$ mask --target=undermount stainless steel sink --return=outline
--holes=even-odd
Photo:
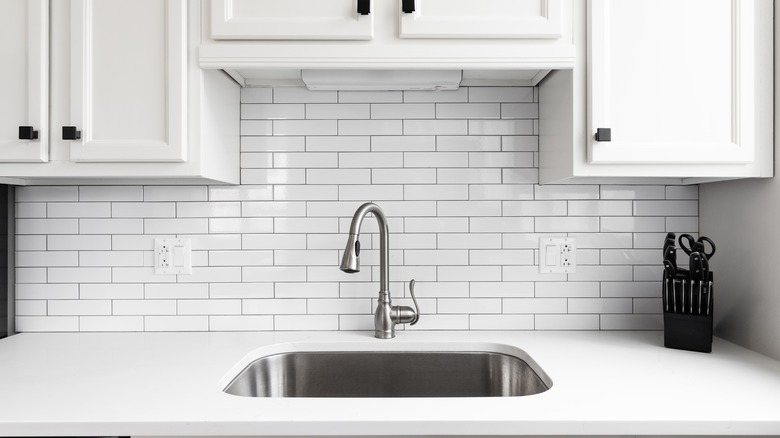
[[[481,351],[296,351],[267,355],[251,362],[224,389],[225,393],[248,397],[469,397],[520,396],[538,394],[552,387],[552,381],[529,356],[523,358],[497,352]]]

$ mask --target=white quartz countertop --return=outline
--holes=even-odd
[[[663,348],[662,332],[435,332],[401,331],[395,340],[374,340],[369,332],[197,333],[119,333],[21,334],[0,341],[0,436],[104,436],[401,435],[780,435],[780,363],[717,338],[711,355]],[[229,371],[250,359],[252,352],[312,343],[334,343],[381,349],[393,343],[424,343],[426,348],[453,342],[507,344],[525,350],[552,379],[553,387],[544,393],[526,397],[353,399],[249,398],[222,393]]]

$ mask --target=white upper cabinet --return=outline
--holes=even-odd
[[[353,40],[370,40],[373,36],[373,16],[370,12],[372,0],[214,0],[211,3],[211,34],[214,39],[223,40]]]
[[[561,0],[481,0],[477,2],[445,0],[401,0],[400,38],[527,38],[554,39],[563,37],[564,24]]]
[[[589,59],[590,132],[595,134],[598,128],[610,128],[611,141],[596,141],[594,135],[589,139],[590,162],[597,163],[747,163],[754,160],[756,141],[753,125],[762,84],[756,82],[756,61],[762,47],[756,39],[757,2],[752,1],[727,0],[592,0],[590,4]]]
[[[186,160],[186,99],[187,87],[186,64],[186,9],[183,1],[137,0],[79,0],[71,2],[71,119],[74,127],[81,131],[80,138],[71,142],[70,153],[72,161],[119,162],[157,162]]]
[[[156,183],[190,184],[239,182],[239,86],[223,72],[201,70],[196,62],[201,29],[200,0],[85,0],[57,1],[35,0],[3,0],[0,4],[0,48],[4,62],[0,77],[0,180],[21,184],[123,184]],[[31,126],[37,133],[38,139],[18,140],[27,131],[19,126]]]
[[[48,160],[49,142],[48,117],[48,94],[49,70],[48,55],[49,33],[49,15],[48,0],[3,0],[0,4],[0,57],[3,61],[0,71],[0,149],[0,162],[44,162]]]
[[[540,86],[540,176],[541,182],[576,181],[590,182],[597,178],[626,178],[627,183],[668,177],[671,183],[694,183],[736,178],[773,176],[773,2],[768,0],[591,0],[586,3],[575,2],[575,15],[587,19],[575,20],[576,59],[574,70],[551,73]]]

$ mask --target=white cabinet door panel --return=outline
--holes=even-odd
[[[562,6],[560,0],[485,0],[475,1],[453,0],[416,0],[414,13],[401,13],[401,0],[398,0],[398,9],[401,14],[400,23],[400,38],[523,38],[554,39],[561,38],[563,30]]]
[[[592,0],[590,4],[589,51],[589,162],[594,163],[748,163],[754,159],[755,143],[753,122],[757,86],[754,82],[754,58],[757,47],[752,30],[756,14],[754,1],[724,0]],[[611,141],[595,141],[593,135],[598,128],[611,128]]]
[[[362,15],[357,12],[357,0],[211,0],[211,37],[220,40],[369,40],[373,38],[373,14]]]
[[[81,139],[71,142],[70,158],[74,161],[115,162],[158,162],[186,160],[186,88],[186,8],[183,0],[94,0],[77,0],[72,3],[71,28],[71,121],[81,132]]]
[[[49,153],[48,99],[49,81],[48,77],[49,17],[49,0],[3,0],[0,4],[0,57],[2,64],[0,71],[0,162],[47,162]],[[19,140],[19,126],[30,126],[39,133],[36,140]]]

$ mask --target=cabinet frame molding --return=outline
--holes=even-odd
[[[186,53],[187,9],[185,0],[166,0],[166,30],[167,36],[166,59],[166,75],[167,137],[163,140],[153,140],[93,139],[94,109],[92,104],[94,92],[92,77],[94,53],[92,49],[93,27],[93,5],[96,0],[73,0],[71,14],[71,118],[75,126],[82,131],[81,139],[71,142],[70,155],[72,161],[82,162],[182,162],[187,160],[187,86]]]

